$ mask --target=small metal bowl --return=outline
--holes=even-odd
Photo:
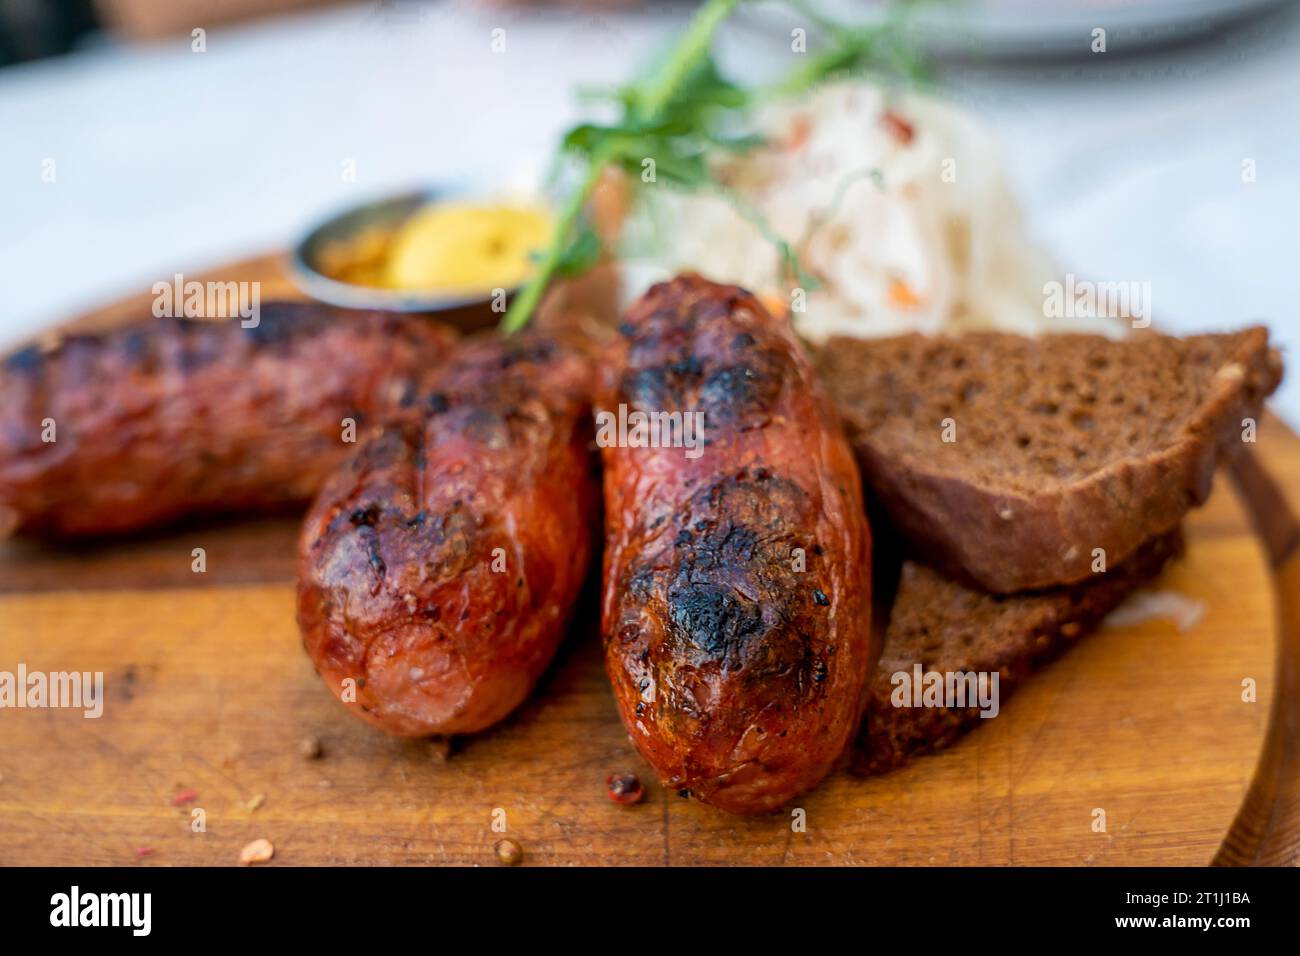
[[[417,190],[351,207],[318,223],[292,249],[290,261],[293,282],[305,293],[315,299],[346,308],[437,314],[440,319],[465,330],[475,330],[495,325],[502,315],[492,310],[492,295],[490,291],[468,295],[415,290],[397,290],[350,282],[331,275],[326,265],[330,258],[369,232],[375,235],[392,234],[414,213],[429,203],[466,194],[462,190],[443,187]],[[507,302],[517,290],[506,288]]]

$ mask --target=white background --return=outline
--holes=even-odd
[[[574,84],[617,80],[680,27],[689,11],[679,6],[619,14],[478,13],[456,3],[352,7],[250,26],[208,30],[206,53],[191,53],[189,38],[141,47],[110,46],[0,72],[0,346],[115,296],[146,290],[154,281],[286,245],[322,212],[419,182],[515,180],[545,163],[559,130],[579,116]],[[1156,53],[1131,53],[1114,41],[1105,55],[998,67],[947,65],[940,89],[975,108],[999,133],[1031,227],[1066,269],[1082,277],[1151,282],[1156,320],[1175,330],[1226,328],[1264,320],[1297,362],[1300,327],[1294,288],[1300,268],[1300,5],[1293,4],[1260,20],[1216,32],[1206,41]],[[752,17],[729,28],[722,45],[724,63],[744,69],[789,49]],[[1299,366],[1276,403],[1293,424],[1300,424]],[[506,52],[490,52],[492,28],[506,28]],[[57,182],[42,183],[42,162],[55,160]],[[1256,182],[1241,181],[1245,159],[1255,161]],[[354,160],[357,181],[345,182],[340,171]]]

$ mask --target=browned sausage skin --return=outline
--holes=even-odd
[[[698,458],[688,458],[683,448],[612,447],[602,440],[606,520],[602,621],[607,664],[621,716],[636,746],[668,786],[682,789],[726,811],[744,813],[771,810],[818,783],[832,767],[854,731],[874,653],[870,630],[870,541],[853,454],[790,329],[745,291],[688,275],[656,286],[631,308],[608,355],[600,411],[703,412],[706,444]]]
[[[470,342],[438,373],[424,402],[425,420],[386,428],[330,479],[311,509],[301,539],[297,614],[305,646],[325,682],[357,715],[390,733],[407,736],[474,733],[502,719],[525,699],[557,650],[588,567],[599,514],[599,491],[590,441],[591,365],[575,352],[536,335]]]
[[[0,365],[0,534],[16,531],[50,535],[97,535],[131,531],[206,512],[258,511],[309,500],[333,469],[355,449],[343,419],[353,419],[358,440],[368,426],[392,416],[414,400],[419,379],[450,350],[455,333],[438,323],[384,313],[352,312],[314,304],[280,302],[263,305],[258,326],[244,329],[238,322],[157,319],[99,334],[70,335],[49,351],[33,346],[8,356]],[[47,441],[47,420],[53,421],[53,442]]]

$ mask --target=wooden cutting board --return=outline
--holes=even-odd
[[[1042,673],[956,747],[886,776],[860,780],[840,771],[789,810],[757,819],[734,819],[659,788],[622,731],[603,672],[591,593],[579,623],[533,699],[499,728],[464,742],[444,761],[427,742],[392,740],[352,719],[322,686],[301,649],[293,615],[294,519],[197,526],[127,542],[56,547],[23,541],[0,543],[0,671],[104,671],[107,700],[99,720],[66,710],[0,710],[0,864],[235,864],[245,843],[264,837],[275,846],[275,864],[494,864],[493,844],[508,835],[535,864],[1202,864],[1220,862],[1295,862],[1298,855],[1296,640],[1300,534],[1269,477],[1300,490],[1300,440],[1270,419],[1242,483],[1268,534],[1255,535],[1244,497],[1222,473],[1210,502],[1188,520],[1188,552],[1154,587],[1193,598],[1203,616],[1185,630],[1164,619],[1101,631]],[[267,257],[223,269],[219,277],[263,281],[263,300],[289,291],[277,258]],[[607,774],[635,770],[647,784],[644,803],[619,807],[605,795]],[[148,314],[146,295],[87,317],[81,327]],[[324,747],[318,759],[303,756],[300,742],[314,735]],[[195,547],[206,548],[207,572],[190,570]],[[1256,698],[1242,699],[1246,680],[1255,682]]]

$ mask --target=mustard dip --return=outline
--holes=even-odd
[[[461,201],[436,202],[420,209],[397,229],[387,252],[382,275],[382,284],[393,289],[444,292],[481,292],[497,288],[514,288],[528,279],[535,270],[534,256],[548,244],[553,226],[551,214],[542,207]]]

